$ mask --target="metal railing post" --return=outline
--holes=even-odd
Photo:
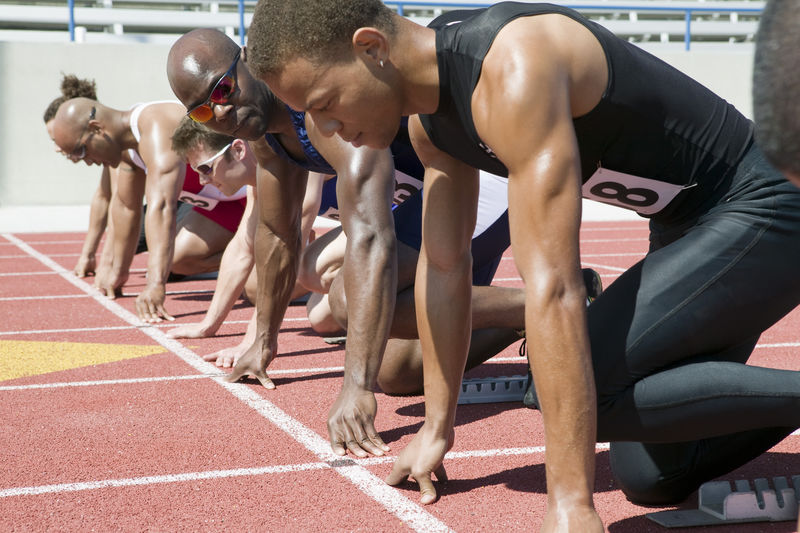
[[[686,24],[685,35],[684,42],[685,40],[685,50],[688,51],[690,50],[691,36],[691,10],[687,9],[685,12],[685,20]]]
[[[71,43],[75,41],[75,32],[74,9],[74,0],[68,0],[68,24],[70,39]]]
[[[239,21],[240,43],[243,47],[245,44],[245,33],[244,10],[244,0],[238,0]]]

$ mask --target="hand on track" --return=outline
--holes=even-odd
[[[226,348],[210,354],[204,355],[203,359],[210,362],[214,362],[216,366],[224,368],[230,368],[236,365],[241,355],[246,351],[246,347],[242,347],[241,345],[237,345],[237,346]]]
[[[166,288],[164,284],[148,284],[137,297],[136,302],[136,309],[140,319],[146,322],[151,323],[160,322],[165,319],[171,321],[175,319],[166,310],[164,306]]]
[[[443,462],[445,454],[452,448],[454,441],[454,433],[451,428],[448,438],[436,434],[424,425],[408,445],[399,455],[386,481],[389,485],[398,485],[410,476],[418,483],[421,495],[419,503],[426,504],[433,503],[437,498],[437,493],[431,479],[431,473],[435,474],[438,481],[447,482],[447,477]]]
[[[226,379],[226,381],[233,383],[244,377],[249,375],[253,376],[267,389],[274,389],[275,385],[266,373],[266,369],[274,357],[277,350],[277,344],[274,349],[269,348],[262,350],[262,343],[256,342],[243,353]]]
[[[391,449],[383,441],[374,426],[374,420],[377,410],[377,404],[374,392],[353,386],[345,386],[340,393],[330,411],[328,421],[328,432],[333,452],[342,456],[346,455],[347,450],[359,457],[365,457],[369,454],[380,456]]]
[[[90,256],[84,256],[82,255],[79,259],[76,265],[73,270],[73,272],[77,277],[82,278],[92,275],[96,274],[96,261],[94,255]]]

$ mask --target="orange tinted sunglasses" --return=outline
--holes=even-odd
[[[236,86],[236,77],[235,73],[241,50],[239,48],[232,64],[228,70],[217,82],[212,89],[207,99],[202,103],[190,109],[187,114],[191,119],[199,123],[204,123],[210,120],[213,116],[213,110],[211,104],[227,104]]]

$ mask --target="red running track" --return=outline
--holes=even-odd
[[[278,389],[267,392],[254,381],[230,385],[219,379],[223,372],[198,357],[238,343],[253,307],[238,303],[216,338],[176,341],[163,334],[174,323],[143,327],[134,316],[134,296],[143,287],[145,258],[138,256],[124,297],[111,302],[69,273],[81,248],[83,234],[0,235],[1,370],[18,364],[19,345],[33,346],[45,370],[14,369],[32,374],[0,382],[1,444],[4,465],[0,473],[0,531],[447,531],[534,531],[540,528],[546,504],[541,415],[513,402],[459,406],[454,448],[445,461],[450,482],[437,485],[441,498],[433,505],[420,507],[415,483],[393,488],[382,483],[396,454],[406,445],[423,422],[422,397],[394,398],[379,394],[378,428],[392,449],[388,457],[362,460],[332,456],[327,440],[326,414],[340,387],[344,349],[327,345],[311,331],[302,307],[290,307],[280,337],[280,353],[269,369]],[[645,222],[590,222],[581,228],[583,263],[600,271],[606,285],[643,255],[648,245]],[[598,445],[595,503],[609,532],[667,532],[644,516],[653,510],[628,503],[610,476],[606,446]],[[793,354],[800,345],[800,312],[796,311],[763,335],[751,363],[798,370]],[[724,478],[731,480],[800,474],[800,439],[793,435],[763,456]],[[209,304],[214,280],[169,283],[167,307],[180,324],[199,321]],[[471,377],[524,374],[526,366],[515,345],[472,372]],[[96,352],[98,345],[146,347],[148,354],[97,364],[81,362],[82,354]],[[746,532],[789,532],[795,529],[791,522],[694,528],[687,531]],[[509,256],[498,271],[496,284],[519,287],[521,282]],[[78,357],[69,368],[51,372],[47,362],[73,357],[77,346]],[[698,506],[694,495],[682,508]]]

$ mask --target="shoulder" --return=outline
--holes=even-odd
[[[185,107],[178,102],[168,101],[151,103],[145,106],[141,111],[138,118],[138,127],[143,134],[161,131],[168,133],[170,137],[186,113]]]

